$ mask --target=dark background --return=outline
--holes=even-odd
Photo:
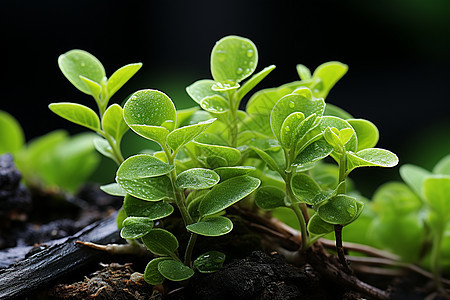
[[[74,126],[50,112],[47,107],[50,102],[72,101],[95,107],[93,99],[77,90],[64,78],[57,65],[57,59],[60,54],[75,48],[83,49],[95,55],[104,64],[108,77],[120,66],[134,62],[143,62],[144,66],[131,81],[110,100],[119,103],[129,94],[138,89],[155,88],[165,91],[180,109],[194,105],[185,92],[185,87],[198,79],[210,78],[209,55],[214,43],[225,35],[234,34],[250,38],[258,47],[259,57],[258,70],[273,63],[278,67],[258,88],[271,87],[297,80],[295,65],[301,63],[313,70],[324,61],[336,60],[349,64],[349,71],[333,90],[326,100],[345,109],[355,116],[371,120],[379,127],[381,137],[379,146],[397,152],[402,163],[412,162],[430,168],[439,158],[450,152],[449,84],[450,50],[450,2],[446,0],[413,0],[277,1],[238,0],[220,1],[140,1],[72,0],[60,1],[2,0],[0,17],[3,58],[2,92],[0,109],[11,113],[23,125],[27,140],[58,128],[64,128],[73,133],[83,131],[81,127]],[[385,182],[377,175],[379,171],[371,172],[374,183]],[[396,178],[398,170],[384,171],[379,173]]]

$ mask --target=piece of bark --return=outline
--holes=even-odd
[[[74,272],[87,265],[98,261],[107,254],[101,251],[96,250],[77,244],[76,240],[90,241],[96,243],[113,243],[117,242],[121,239],[118,232],[116,222],[116,213],[103,220],[95,223],[86,227],[74,235],[60,240],[49,247],[27,258],[12,265],[5,269],[0,270],[0,299],[12,299],[18,297],[22,297],[37,289],[41,288],[62,277]]]

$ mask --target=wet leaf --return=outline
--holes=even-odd
[[[117,143],[121,140],[123,135],[128,131],[129,127],[125,122],[123,116],[123,109],[117,104],[112,104],[105,112],[102,119],[102,126],[103,130],[113,138]]]
[[[220,178],[216,172],[212,170],[200,168],[194,168],[185,171],[179,174],[176,180],[176,184],[179,188],[184,189],[188,188],[195,189],[206,189],[212,187],[219,182]]]
[[[319,139],[309,145],[300,152],[295,159],[293,163],[294,166],[300,166],[311,163],[315,162],[328,156],[333,151],[333,147],[328,144],[324,139]]]
[[[120,196],[125,197],[127,194],[125,190],[117,183],[113,183],[109,184],[100,186],[100,189],[106,193],[110,195],[116,196]]]
[[[126,192],[140,199],[143,199],[149,201],[159,201],[165,199],[172,199],[173,197],[172,188],[170,180],[166,175],[156,177],[143,178],[135,179],[125,179],[118,177],[116,179],[117,181]]]
[[[223,93],[212,90],[212,86],[215,84],[215,80],[204,79],[206,80],[200,80],[195,82],[186,88],[186,90],[190,97],[196,102],[200,105],[203,99],[213,96],[218,96],[222,98],[226,101]]]
[[[142,240],[146,247],[153,253],[157,255],[164,256],[172,256],[177,249],[179,245],[177,239],[173,234],[166,230],[160,228],[156,228],[151,230],[148,234],[142,237]]]
[[[165,260],[158,263],[158,270],[161,274],[163,276],[168,279],[172,281],[182,281],[187,279],[193,276],[194,275],[194,271],[190,268],[186,266],[182,263],[178,261],[174,260]]]
[[[341,194],[336,196],[318,208],[317,211],[318,216],[324,221],[331,224],[338,224],[345,225],[350,223],[354,221],[361,213],[364,206],[364,203],[350,196]]]
[[[209,127],[216,119],[211,119],[206,121],[191,125],[186,126],[176,129],[170,133],[167,137],[167,144],[173,149],[171,150],[177,151],[186,144],[190,142],[194,139]]]
[[[142,67],[142,63],[136,63],[132,64],[129,64],[122,67],[115,71],[108,80],[107,84],[108,96],[110,97],[114,95],[136,72]]]
[[[307,226],[308,232],[314,235],[324,235],[334,231],[334,225],[326,222],[320,218],[318,214],[316,212],[310,219]]]
[[[377,143],[379,138],[379,133],[377,128],[372,122],[362,119],[350,119],[346,121],[352,126],[356,133],[358,141],[358,145],[357,150],[359,151],[365,149],[374,147]]]
[[[398,157],[393,153],[387,150],[378,148],[370,148],[366,149],[356,152],[358,153],[348,153],[347,158],[347,167],[349,171],[359,167],[373,166],[384,167],[395,167],[398,163]]]
[[[237,95],[236,96],[239,102],[249,91],[250,91],[261,81],[272,71],[275,69],[275,65],[271,65],[271,66],[265,68],[261,71],[253,76],[243,84],[243,86],[237,91]]]
[[[158,269],[158,264],[163,261],[167,260],[171,260],[171,258],[167,257],[159,257],[151,260],[147,265],[144,274],[144,280],[151,285],[157,285],[162,283],[165,279],[165,277],[161,275],[161,274]]]
[[[230,232],[233,228],[233,224],[231,220],[227,218],[222,216],[212,217],[205,218],[198,222],[186,226],[186,229],[191,232],[204,236],[219,236],[224,235]]]
[[[212,273],[217,271],[222,268],[223,264],[225,261],[226,256],[222,252],[216,251],[210,251],[201,255],[197,258],[194,260],[193,265],[199,272],[204,273]]]
[[[306,203],[312,205],[316,204],[314,200],[317,194],[321,192],[320,186],[309,176],[303,173],[295,173],[292,177],[291,181],[291,185],[293,193],[298,199],[298,200]]]
[[[156,177],[167,174],[173,170],[174,166],[166,163],[151,155],[145,154],[138,154],[140,155],[135,155],[128,158],[121,164],[117,171],[117,177],[121,179],[140,179],[152,177]]]
[[[141,237],[147,234],[152,230],[153,226],[153,222],[151,219],[144,217],[127,217],[122,224],[122,228],[120,234],[122,238],[127,239],[136,239]]]
[[[254,200],[256,205],[260,208],[266,210],[271,210],[277,207],[282,207],[286,205],[284,201],[285,195],[284,191],[272,186],[264,186],[259,188],[255,194]]]
[[[145,217],[151,220],[156,220],[161,219],[168,216],[173,213],[174,209],[168,202],[164,201],[151,202],[136,198],[130,195],[126,195],[124,201],[123,208],[128,216],[141,217]]]
[[[229,179],[214,186],[208,194],[203,199],[198,208],[201,216],[205,216],[212,215],[221,211],[232,205],[250,194],[260,186],[260,180],[256,178],[244,175]]]
[[[220,167],[213,170],[220,176],[220,181],[224,181],[233,177],[244,175],[246,175],[250,173],[255,170],[256,170],[256,168],[251,166],[235,166],[231,167]]]
[[[61,117],[66,119],[72,122],[88,128],[94,131],[100,131],[100,121],[98,116],[93,110],[86,106],[74,103],[60,102],[62,103],[53,103],[49,105],[50,110]]]
[[[69,51],[64,54],[60,55],[58,59],[58,64],[62,72],[65,76],[76,88],[85,93],[94,96],[99,96],[97,95],[92,95],[90,90],[85,84],[79,76],[82,76],[95,82],[100,84],[105,76],[105,71],[103,66],[98,59],[89,53],[85,51],[76,49]]]
[[[314,86],[313,91],[315,97],[326,98],[328,94],[331,89],[337,82],[340,79],[345,75],[348,69],[348,66],[339,62],[334,61],[328,62],[321,65],[315,70],[313,74],[313,78],[320,78],[320,84]]]

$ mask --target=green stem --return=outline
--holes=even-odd
[[[300,252],[303,253],[308,249],[309,245],[308,239],[309,239],[307,231],[307,227],[305,219],[302,212],[299,207],[297,203],[293,203],[291,207],[295,213],[299,222],[300,226],[301,234],[302,238],[302,242],[299,249]]]
[[[184,264],[192,268],[192,255],[193,251],[197,238],[197,234],[193,233],[191,233],[188,243],[185,253],[185,255]]]
[[[445,290],[440,279],[440,252],[442,240],[443,232],[444,234],[444,229],[439,228],[436,233],[433,239],[432,247],[431,260],[431,267],[435,283],[437,287],[437,288],[441,293],[445,293]]]
[[[228,98],[230,106],[231,122],[230,126],[229,127],[229,144],[230,146],[235,148],[237,147],[238,129],[238,117],[237,112],[239,104],[233,96],[234,92],[229,92],[228,94]]]
[[[110,135],[104,132],[102,132],[102,134],[108,142],[113,152],[115,162],[119,165],[121,165],[124,160],[123,156],[120,149],[120,141],[116,142]]]

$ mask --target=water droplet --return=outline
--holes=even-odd
[[[297,118],[297,119],[301,119],[303,117],[299,114],[296,114]]]
[[[85,63],[83,62],[81,62],[81,67],[85,67]]]
[[[289,126],[286,126],[285,128],[286,132],[289,132],[290,130]]]
[[[239,67],[236,72],[238,74],[242,74],[243,73],[243,69]]]
[[[247,51],[247,57],[251,58],[252,56],[253,58],[254,53],[255,52],[251,49]]]
[[[251,66],[255,63],[252,61],[250,61],[249,64]]]
[[[222,50],[218,50],[217,53],[217,57],[219,61],[220,62],[224,62],[226,59],[226,51]]]
[[[292,108],[294,108],[295,104],[293,101],[290,101],[289,103],[289,107]]]

